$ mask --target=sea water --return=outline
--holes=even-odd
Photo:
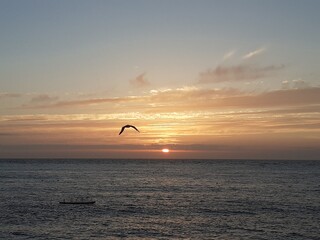
[[[173,239],[320,239],[320,161],[296,161],[196,160],[0,160],[0,239]],[[89,197],[97,202],[92,205],[65,205],[58,202],[70,197]]]

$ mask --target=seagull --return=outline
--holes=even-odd
[[[120,136],[121,134],[125,129],[126,128],[130,128],[130,127],[135,129],[136,131],[140,132],[135,126],[131,125],[126,125],[122,127],[120,132],[119,133]]]

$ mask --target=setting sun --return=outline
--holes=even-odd
[[[170,150],[166,148],[161,150],[163,151],[161,152],[165,153],[169,153],[170,151]]]

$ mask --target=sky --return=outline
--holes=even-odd
[[[104,0],[54,0],[31,0],[27,1],[9,0],[0,0],[0,158],[82,158],[215,159],[257,159],[320,160],[320,71],[319,67],[320,45],[319,16],[320,1],[314,0],[253,0]],[[139,129],[140,133],[128,128],[119,136],[120,128],[126,124],[133,124]],[[170,149],[168,153],[161,152],[165,148]]]

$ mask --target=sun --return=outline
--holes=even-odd
[[[169,149],[165,148],[161,150],[163,151],[161,152],[165,153],[169,153],[171,151]]]

